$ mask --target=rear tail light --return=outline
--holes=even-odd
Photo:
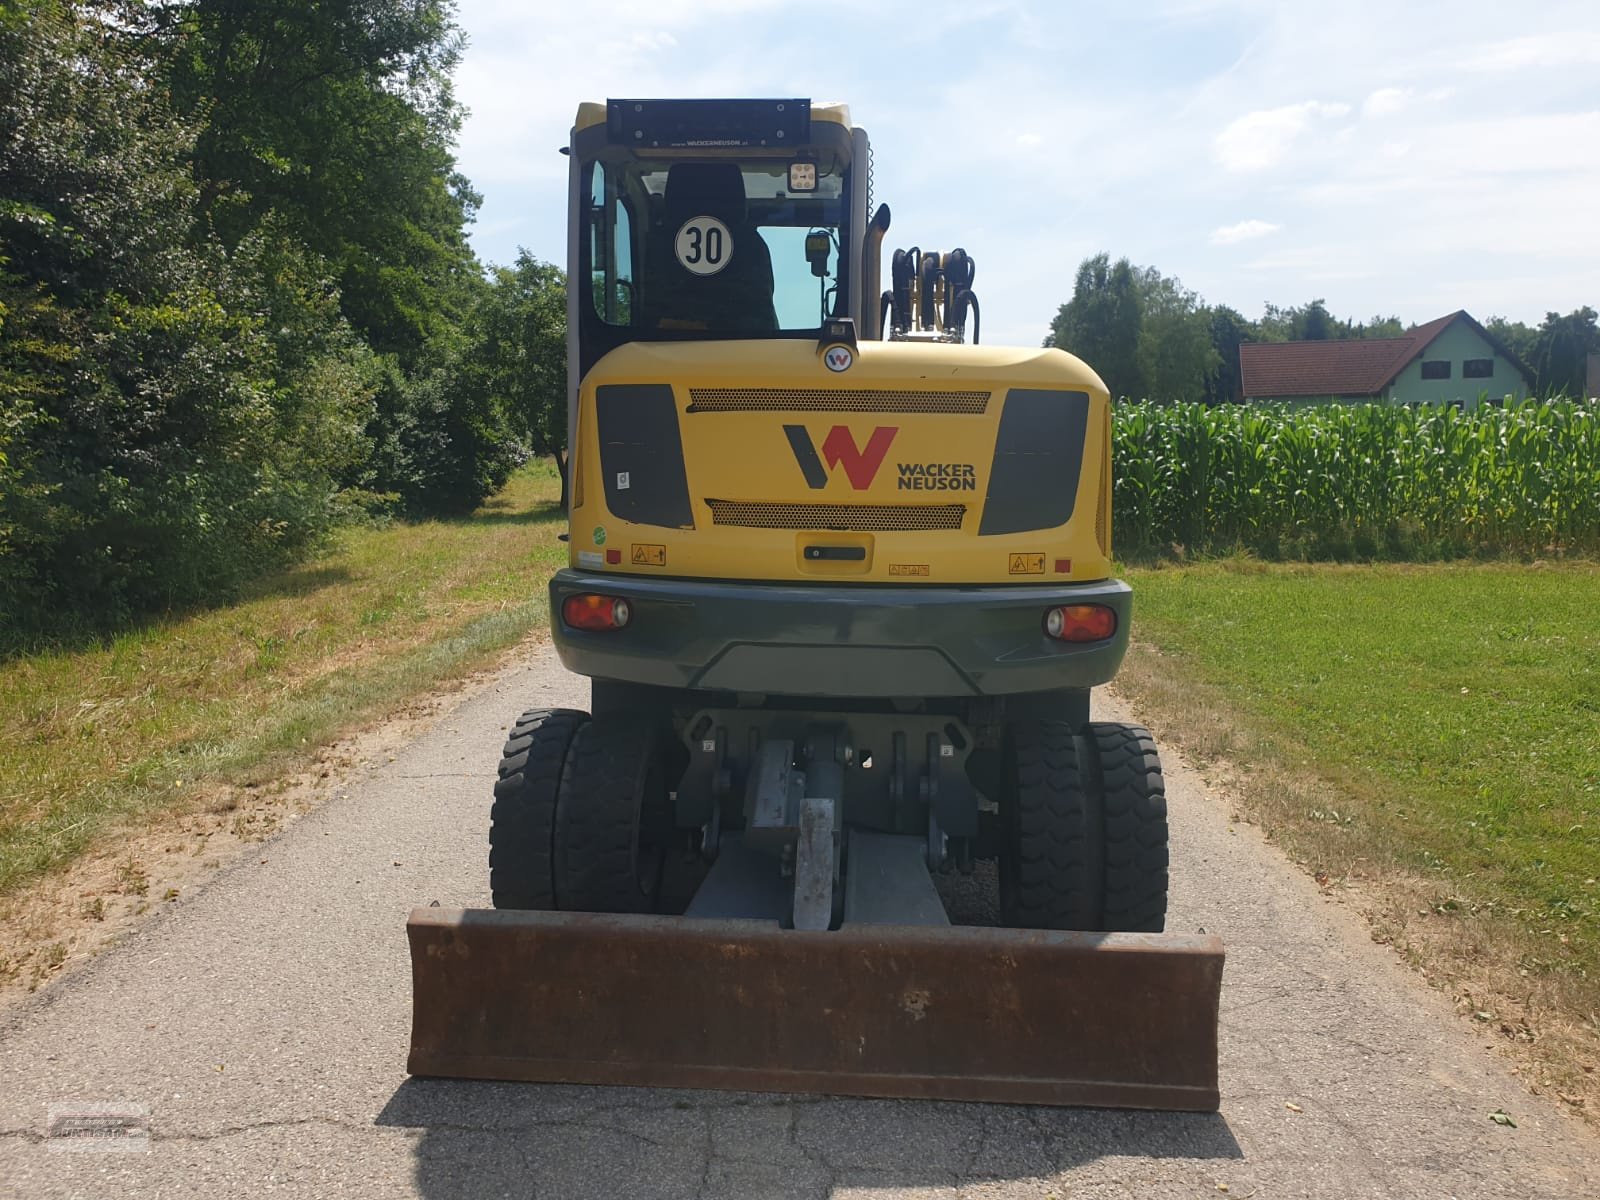
[[[1086,604],[1056,607],[1046,611],[1044,623],[1045,632],[1053,639],[1075,643],[1083,643],[1106,640],[1112,637],[1117,629],[1117,616],[1114,610],[1104,605]]]
[[[563,601],[562,614],[564,622],[572,628],[595,631],[601,631],[621,629],[627,625],[631,616],[630,604],[623,598],[586,593],[569,596]]]

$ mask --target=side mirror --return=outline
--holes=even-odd
[[[832,247],[832,236],[825,230],[815,230],[807,234],[805,241],[805,254],[813,276],[820,279],[828,276],[828,262]]]

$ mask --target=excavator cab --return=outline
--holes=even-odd
[[[865,197],[853,195],[855,136],[841,124],[812,119],[810,101],[792,100],[728,106],[702,101],[682,111],[653,102],[610,102],[605,125],[578,130],[572,148],[574,201],[570,251],[578,276],[589,281],[590,291],[574,293],[571,312],[582,372],[610,350],[628,341],[816,336],[826,319],[852,316],[861,309],[851,283],[860,258],[847,252],[860,232]],[[725,137],[693,137],[710,126]]]
[[[1089,692],[1113,677],[1127,646],[1131,590],[1111,573],[1110,399],[1094,370],[1062,351],[966,345],[975,269],[967,252],[896,251],[888,290],[878,290],[888,207],[869,212],[868,139],[842,106],[789,101],[614,101],[580,107],[569,151],[570,562],[550,582],[552,637],[565,666],[592,679],[591,711],[530,709],[514,725],[500,764],[489,821],[491,911],[418,909],[410,919],[415,998],[410,1070],[425,1075],[1192,1109],[1216,1108],[1216,1030],[1223,952],[1215,937],[1166,934],[1167,822],[1159,755],[1143,728],[1090,720]],[[998,927],[953,926],[936,879],[950,872],[995,880]],[[662,885],[665,864],[689,858],[700,867],[693,893],[674,902]]]

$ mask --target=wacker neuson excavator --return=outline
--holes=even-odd
[[[580,106],[569,144],[570,564],[550,582],[551,633],[563,664],[592,680],[592,712],[535,709],[515,721],[500,764],[489,830],[492,910],[415,909],[409,920],[415,1007],[409,1071],[427,1076],[1210,1110],[1218,1106],[1217,1027],[1223,950],[1215,936],[1163,933],[1168,885],[1167,806],[1156,746],[1141,727],[1090,721],[1089,691],[1113,678],[1127,647],[1131,590],[1111,575],[1110,402],[1095,371],[1062,350],[983,347],[973,261],[965,252],[896,251],[884,289],[880,265],[889,209],[872,210],[869,141],[843,106],[788,100],[613,100]],[[997,863],[999,927],[951,925],[935,875],[972,872],[981,859]],[[692,856],[702,867],[693,896],[663,903],[663,868]]]

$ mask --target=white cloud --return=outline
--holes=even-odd
[[[1042,144],[1043,138],[1039,135],[1035,133],[1023,133],[1016,136],[1016,145],[1027,148],[1036,147]]]
[[[1461,66],[1466,70],[1484,72],[1503,72],[1600,65],[1600,32],[1564,31],[1533,36],[1519,37],[1483,45],[1463,60]]]
[[[1215,139],[1215,155],[1224,168],[1235,171],[1259,170],[1275,165],[1286,155],[1296,140],[1319,118],[1332,119],[1347,115],[1351,110],[1349,104],[1307,101],[1249,113],[1229,124]]]
[[[1385,87],[1372,92],[1367,97],[1362,106],[1363,116],[1369,118],[1388,116],[1402,111],[1407,107],[1410,97],[1410,90],[1391,87]]]
[[[1214,245],[1230,245],[1266,236],[1281,230],[1280,225],[1257,219],[1247,219],[1231,225],[1219,227],[1210,234],[1210,243]]]
[[[677,39],[667,30],[636,31],[629,40],[631,47],[643,52],[660,52],[675,48],[678,44]]]

